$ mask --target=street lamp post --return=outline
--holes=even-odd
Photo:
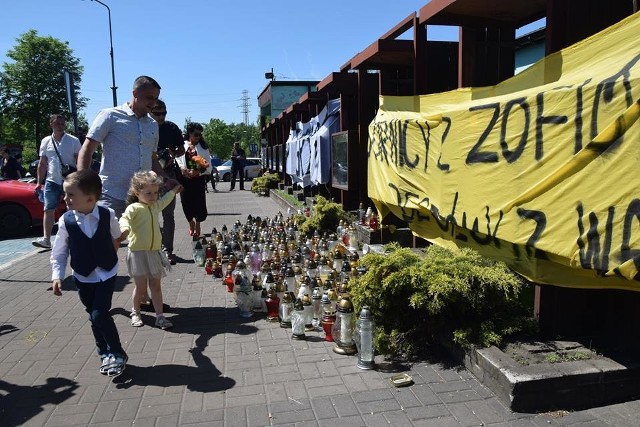
[[[111,16],[110,9],[108,5],[99,0],[91,0],[100,4],[106,8],[108,12],[109,31],[110,45],[111,70],[112,76],[112,88],[111,86],[113,97],[113,106],[116,107],[117,105],[117,88],[115,80],[114,55],[113,48],[112,35]]]

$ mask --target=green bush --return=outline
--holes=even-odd
[[[385,246],[386,254],[367,254],[359,261],[367,270],[365,274],[350,281],[352,299],[357,312],[364,305],[369,305],[376,323],[375,344],[378,352],[392,358],[401,357],[415,358],[423,355],[430,344],[456,344],[462,346],[477,345],[482,346],[501,345],[506,337],[535,329],[535,322],[531,317],[530,310],[520,304],[518,296],[524,284],[522,280],[508,269],[505,264],[492,261],[469,249],[452,250],[433,245],[427,248],[423,256],[411,249],[402,248],[394,244]]]
[[[315,200],[316,202],[313,207],[311,216],[305,219],[299,226],[300,232],[308,236],[312,236],[317,229],[320,233],[329,232],[335,232],[340,220],[345,218],[345,212],[341,204],[333,202],[322,196],[316,196]]]
[[[276,173],[265,173],[264,175],[254,178],[251,189],[252,192],[261,195],[267,194],[268,190],[277,188],[280,181],[280,176]]]

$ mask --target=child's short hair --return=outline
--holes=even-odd
[[[79,170],[70,174],[65,178],[65,182],[71,185],[77,185],[78,189],[82,191],[84,194],[93,195],[95,196],[97,201],[101,197],[102,189],[102,182],[99,175],[91,169],[82,169],[84,170]]]
[[[141,171],[135,173],[131,179],[130,187],[128,192],[127,199],[127,203],[130,204],[138,202],[138,198],[135,193],[141,191],[145,185],[155,185],[162,186],[164,182],[162,177],[161,177],[152,171]]]

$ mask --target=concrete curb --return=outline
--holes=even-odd
[[[561,408],[566,409],[574,409],[599,406],[633,399],[640,396],[640,363],[625,366],[607,358],[556,363],[545,363],[523,366],[501,350],[493,346],[488,348],[474,349],[465,352],[463,362],[466,368],[481,382],[496,394],[499,399],[513,411],[522,412],[538,412]]]

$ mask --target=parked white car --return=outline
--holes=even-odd
[[[244,171],[245,171],[245,180],[249,180],[255,178],[259,176],[262,170],[261,159],[257,158],[250,157],[246,159]],[[218,179],[224,181],[229,182],[231,178],[231,160],[227,160],[227,161],[217,167],[217,171]]]

